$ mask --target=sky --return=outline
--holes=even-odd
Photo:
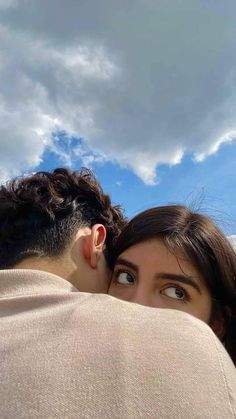
[[[49,170],[61,166],[77,169],[82,166],[90,167],[98,177],[105,191],[111,194],[113,202],[122,204],[128,218],[151,206],[173,203],[183,203],[212,217],[227,235],[236,235],[236,203],[235,184],[236,167],[236,4],[235,0],[132,0],[92,0],[0,0],[0,181],[39,170]]]

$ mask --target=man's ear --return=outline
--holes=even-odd
[[[91,229],[91,234],[86,236],[84,239],[83,253],[85,258],[89,264],[94,270],[95,268],[96,270],[99,257],[103,250],[106,238],[106,231],[105,227],[101,224],[95,224]]]

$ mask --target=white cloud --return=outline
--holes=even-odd
[[[0,150],[1,158],[0,175],[3,180],[12,175],[17,175],[23,170],[37,166],[41,161],[44,152],[47,147],[61,158],[64,164],[70,165],[71,160],[62,147],[58,147],[57,136],[52,136],[56,131],[67,130],[68,136],[78,134],[87,138],[98,133],[98,129],[94,122],[94,109],[98,106],[94,100],[89,100],[89,93],[87,96],[87,82],[94,83],[94,89],[101,87],[100,82],[109,83],[109,79],[116,71],[115,65],[109,61],[103,48],[99,46],[82,46],[75,48],[52,48],[44,42],[31,40],[24,34],[17,35],[11,29],[1,26],[0,33],[2,48],[2,57],[0,71],[0,80],[2,88],[0,95],[0,121],[1,133]],[[74,151],[75,155],[79,151],[77,146]],[[88,165],[88,157],[83,156]],[[90,160],[95,154],[91,152]]]
[[[101,0],[98,8],[93,1],[79,2],[67,0],[66,4],[61,0],[40,1],[26,0],[19,2],[12,0],[0,0],[1,17],[0,36],[0,121],[1,133],[0,148],[1,160],[0,171],[3,178],[35,167],[40,161],[47,146],[55,152],[65,164],[70,164],[77,157],[82,158],[84,164],[92,165],[96,162],[111,160],[131,169],[149,185],[157,182],[157,168],[161,163],[172,165],[180,163],[185,153],[191,153],[198,163],[217,151],[222,144],[236,139],[236,58],[234,41],[236,36],[236,0],[228,0],[227,5],[220,2],[211,2],[188,0],[177,0],[173,2],[140,0],[125,3],[125,7],[113,0]],[[84,138],[85,144],[76,143],[67,155],[51,134],[64,129],[70,135]]]
[[[228,132],[225,132],[221,137],[217,139],[216,137],[215,141],[211,144],[210,143],[207,149],[206,147],[204,151],[204,145],[203,147],[202,145],[203,151],[195,153],[195,159],[197,162],[201,162],[205,160],[208,156],[216,153],[219,149],[221,145],[225,143],[229,143],[236,139],[236,130],[232,130]]]

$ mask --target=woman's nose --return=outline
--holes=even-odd
[[[148,288],[138,287],[132,297],[132,302],[134,302],[134,303],[146,306],[153,306],[152,295],[151,290],[148,289]]]

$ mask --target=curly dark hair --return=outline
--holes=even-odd
[[[125,250],[134,245],[147,240],[154,239],[160,239],[173,254],[180,253],[186,256],[201,274],[211,294],[212,300],[212,310],[210,324],[221,314],[225,322],[225,334],[222,340],[236,366],[236,254],[229,241],[209,217],[193,212],[185,206],[179,205],[168,205],[149,209],[139,214],[130,221],[124,228],[118,238],[115,238],[109,254],[109,262],[111,269],[114,269],[116,260]]]
[[[0,269],[12,268],[26,257],[33,256],[56,256],[61,254],[72,239],[76,231],[83,226],[91,226],[98,223],[104,224],[107,232],[106,246],[108,250],[111,243],[120,232],[126,223],[126,219],[119,205],[113,206],[109,195],[105,194],[91,170],[84,168],[73,172],[63,168],[59,168],[51,172],[39,172],[25,178],[17,178],[0,187]]]

